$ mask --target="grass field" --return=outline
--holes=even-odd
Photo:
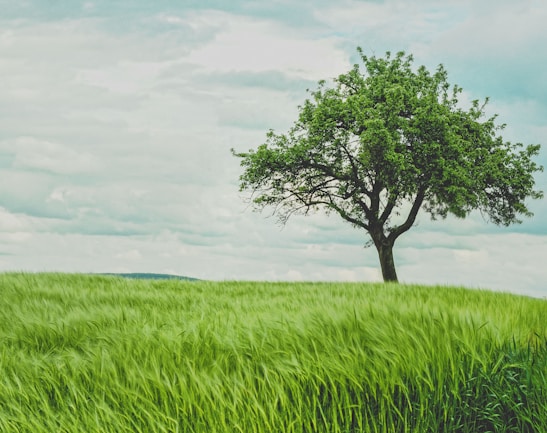
[[[329,432],[402,432],[547,432],[547,301],[499,293],[458,288],[371,284],[345,284],[146,281],[99,276],[0,273],[0,433],[122,432]]]

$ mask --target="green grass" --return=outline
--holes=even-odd
[[[5,433],[100,432],[329,432],[417,432],[547,432],[547,301],[494,292],[457,288],[370,284],[346,284],[141,281],[101,276],[0,273],[0,431]]]

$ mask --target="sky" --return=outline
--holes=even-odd
[[[329,80],[349,70],[358,61],[357,46],[369,56],[401,51],[414,55],[415,63],[433,69],[441,63],[447,68],[449,82],[463,87],[462,103],[489,97],[488,111],[508,126],[502,134],[509,141],[544,145],[537,162],[547,166],[547,31],[547,3],[542,0],[330,0],[223,1],[219,0],[95,0],[0,0],[0,271],[123,272],[169,273],[210,280],[381,281],[377,252],[365,246],[368,234],[343,222],[339,217],[321,215],[294,217],[282,228],[270,212],[254,213],[237,185],[242,169],[229,150],[246,151],[263,143],[269,129],[285,133],[297,118],[298,108],[322,79]],[[416,225],[395,243],[395,258],[400,282],[492,289],[540,297],[547,297],[547,204],[544,198],[529,203],[535,216],[515,226],[499,228],[473,212],[468,218],[431,221],[426,213],[420,213]],[[537,189],[547,191],[547,174],[536,175]]]

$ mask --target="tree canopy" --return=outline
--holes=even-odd
[[[457,100],[463,89],[448,83],[446,69],[440,64],[433,73],[423,66],[413,68],[413,57],[402,52],[393,55],[389,52],[382,58],[365,56],[359,48],[362,65],[357,64],[348,72],[335,79],[330,87],[323,80],[299,109],[298,118],[286,135],[269,131],[265,142],[256,149],[241,153],[233,152],[240,160],[244,170],[240,178],[240,191],[252,191],[251,199],[258,210],[270,205],[281,222],[285,224],[291,215],[318,210],[335,213],[351,224],[367,231],[378,252],[384,280],[397,281],[392,251],[395,240],[412,227],[420,210],[427,212],[433,219],[451,214],[464,219],[472,210],[478,210],[493,223],[504,226],[521,222],[521,217],[532,215],[525,201],[542,197],[542,192],[534,189],[534,173],[543,169],[532,160],[539,152],[541,146],[507,142],[500,134],[505,125],[496,123],[497,116],[487,117],[484,110],[489,99],[473,101],[467,109]]]

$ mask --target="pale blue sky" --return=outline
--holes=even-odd
[[[0,270],[95,272],[167,272],[208,279],[379,281],[380,275],[375,249],[364,249],[366,234],[350,227],[332,215],[294,218],[282,231],[271,217],[250,212],[236,187],[240,169],[229,149],[247,150],[262,143],[267,129],[288,130],[307,92],[319,79],[329,79],[348,70],[357,59],[355,48],[360,45],[367,54],[383,55],[386,50],[412,52],[416,63],[433,68],[443,62],[449,73],[449,80],[464,87],[463,101],[491,97],[490,110],[508,125],[504,135],[511,141],[546,144],[547,122],[547,84],[545,80],[547,4],[541,0],[345,1],[104,1],[0,1]],[[520,225],[502,229],[484,222],[478,214],[464,220],[431,221],[422,213],[417,226],[395,245],[400,280],[433,284],[457,284],[547,296],[545,258],[547,251],[546,200],[530,204],[536,216]],[[537,177],[538,188],[547,191],[546,174]],[[547,166],[547,151],[542,149],[541,162]]]

